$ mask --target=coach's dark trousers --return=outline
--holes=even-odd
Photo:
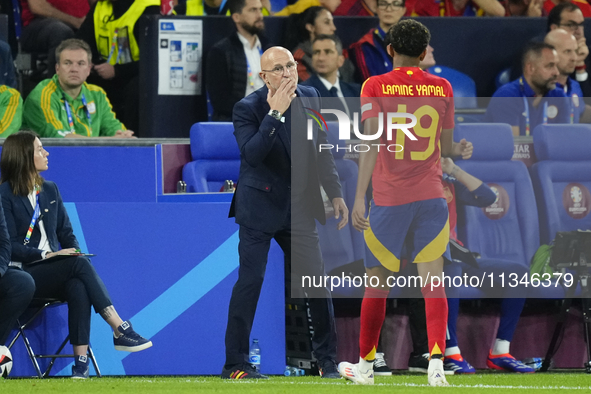
[[[292,266],[292,283],[299,275],[314,275],[321,276],[325,274],[324,265],[321,255],[315,221],[302,209],[295,209],[293,215],[288,215],[284,228],[274,233],[267,233],[241,226],[239,232],[240,241],[239,246],[240,263],[238,280],[234,286],[229,307],[228,323],[225,340],[226,350],[226,368],[238,364],[248,362],[249,338],[264,277],[271,240],[275,239],[285,254],[286,267]],[[336,358],[336,332],[333,307],[330,292],[324,288],[304,289],[308,297],[314,332],[312,343],[314,354],[319,361]]]
[[[26,267],[27,272],[33,277],[36,287],[35,298],[57,298],[68,302],[68,323],[71,345],[88,345],[90,337],[91,304],[97,313],[112,305],[109,295],[104,284],[89,261],[86,257],[73,256],[56,262],[41,263]]]
[[[15,324],[17,319],[25,310],[29,304],[35,291],[35,284],[33,278],[27,273],[18,268],[13,267],[9,267],[2,277],[0,277],[0,345],[4,345],[11,330],[15,328]]]

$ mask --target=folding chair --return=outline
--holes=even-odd
[[[43,378],[48,377],[57,358],[74,358],[75,354],[60,354],[69,340],[69,333],[54,354],[38,354],[33,350],[27,337],[25,331],[46,308],[63,304],[67,302],[58,299],[50,298],[34,298],[31,302],[29,308],[36,309],[32,316],[23,324],[17,319],[18,326],[16,335],[10,343],[8,347],[10,350],[19,338],[22,337],[24,344],[34,368],[39,378]],[[94,367],[97,377],[102,377],[90,344],[88,347],[88,356]],[[52,359],[43,373],[36,359]]]

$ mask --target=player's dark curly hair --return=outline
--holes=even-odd
[[[412,57],[419,57],[428,46],[431,36],[429,30],[421,23],[413,19],[407,19],[398,22],[390,28],[385,41],[386,45],[390,44],[396,53]]]

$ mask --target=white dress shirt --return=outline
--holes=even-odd
[[[334,85],[332,84],[326,79],[318,75],[318,76],[320,80],[329,92],[331,88],[334,87],[337,89],[337,95],[341,101],[346,111],[348,117],[351,119],[349,109],[341,89],[339,81],[339,80],[338,76]]]
[[[262,47],[258,36],[256,36],[255,46],[252,47],[247,39],[237,32],[238,37],[243,45],[247,63],[247,68],[245,97],[264,86],[264,81],[261,79],[259,74],[261,71],[260,61],[262,53]],[[248,70],[249,65],[252,75],[249,79]]]

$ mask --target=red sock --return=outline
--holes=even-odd
[[[360,357],[366,360],[371,360],[375,359],[375,355],[380,333],[381,327],[385,318],[386,302],[389,290],[383,290],[372,288],[366,288],[361,308],[361,315],[360,338],[359,342],[360,350]]]
[[[438,354],[443,355],[445,351],[448,310],[447,300],[445,290],[442,284],[432,289],[430,283],[421,289],[423,295],[425,300],[425,307],[427,328],[429,352],[431,356]]]

